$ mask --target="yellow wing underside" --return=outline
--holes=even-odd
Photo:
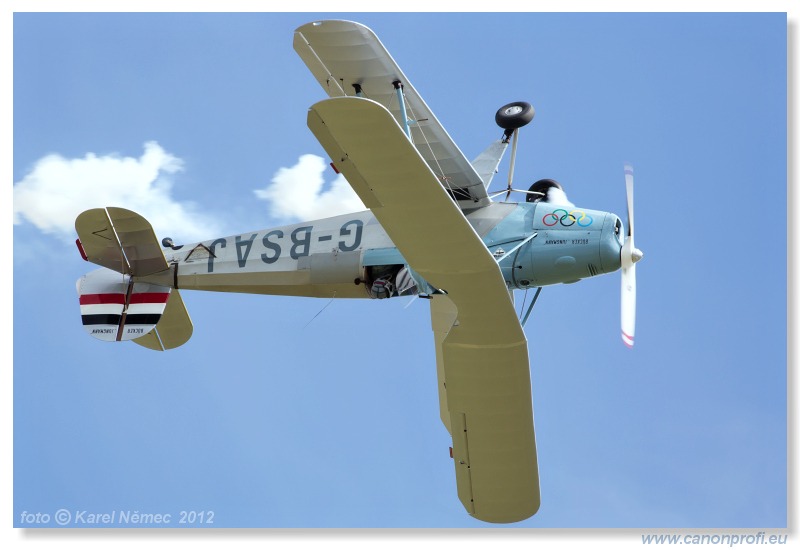
[[[453,437],[453,450],[459,499],[473,516],[489,522],[513,522],[532,516],[539,508],[539,485],[533,419],[527,343],[500,270],[494,258],[388,110],[367,98],[340,97],[317,102],[309,111],[307,124],[365,205],[369,207],[411,267],[431,285],[447,293],[432,296],[431,311],[437,357],[442,418]]]

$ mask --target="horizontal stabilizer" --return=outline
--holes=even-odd
[[[75,226],[83,253],[86,259],[96,264],[121,273],[137,276],[145,276],[164,271],[169,267],[150,223],[144,218],[134,212],[121,208],[110,207],[87,210],[76,218]]]
[[[189,340],[193,332],[193,325],[178,290],[174,288],[171,293],[164,312],[155,328],[143,336],[133,340],[133,342],[147,348],[159,351],[163,351],[179,347]]]

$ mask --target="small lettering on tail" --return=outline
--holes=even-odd
[[[83,326],[88,334],[98,339],[106,341],[123,341],[138,338],[152,331],[163,315],[170,293],[170,288],[141,282],[131,283],[130,277],[101,268],[84,276],[78,282],[79,301]]]

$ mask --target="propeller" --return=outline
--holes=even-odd
[[[634,242],[634,218],[633,195],[633,167],[625,164],[625,177],[627,201],[628,225],[627,237],[621,249],[621,268],[622,272],[621,283],[621,334],[623,342],[629,347],[633,347],[635,331],[636,305],[636,264],[643,256],[642,251],[636,248]]]

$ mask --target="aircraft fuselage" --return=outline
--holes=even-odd
[[[172,286],[183,289],[315,297],[376,298],[371,284],[380,276],[391,280],[407,262],[370,211],[355,213],[219,238],[165,250],[166,259],[173,269]],[[509,289],[521,289],[570,282],[619,269],[622,227],[618,217],[610,213],[543,203],[506,203],[498,202],[466,214],[467,219],[498,261]],[[412,293],[426,294],[433,290],[411,270],[410,275],[417,284]]]

